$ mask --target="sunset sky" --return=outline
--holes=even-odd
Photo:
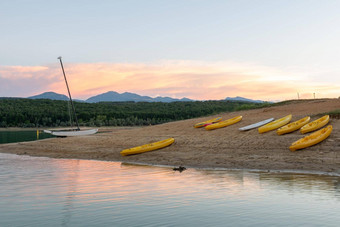
[[[253,99],[261,99],[266,101],[296,99],[299,92],[300,98],[312,98],[314,93],[317,98],[336,98],[340,96],[340,13],[340,1],[324,0],[219,0],[204,1],[200,0],[103,0],[99,1],[75,0],[70,1],[28,0],[0,1],[0,97],[26,97],[49,91],[67,94],[60,65],[57,57],[62,56],[73,98],[84,99],[107,91],[130,92],[153,97],[162,96],[203,100],[240,96]]]

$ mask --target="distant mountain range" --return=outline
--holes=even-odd
[[[111,91],[91,97],[90,98],[86,100],[86,102],[93,103],[106,101],[110,102],[114,101],[117,102],[124,101],[145,102],[164,102],[185,101],[194,101],[188,98],[176,99],[168,97],[158,97],[154,98],[147,96],[141,96],[137,94],[133,93],[126,92],[122,93],[121,94],[113,91]]]
[[[113,91],[108,92],[104,93],[91,97],[86,100],[79,100],[75,99],[75,101],[91,103],[104,102],[124,102],[128,101],[141,102],[165,102],[186,101],[196,101],[187,98],[177,99],[172,98],[168,97],[158,97],[154,98],[147,96],[143,96],[133,93],[128,92],[120,93]],[[41,94],[29,97],[29,99],[42,99],[61,100],[65,100],[63,101],[69,100],[68,96],[60,94],[53,92],[46,92]],[[258,103],[262,103],[265,101],[258,100],[254,100],[241,97],[237,96],[238,97],[228,97],[224,100],[229,101],[238,101]]]
[[[258,103],[262,103],[265,101],[259,100],[254,100],[245,98],[238,96],[234,97],[228,97],[224,100],[229,101],[238,101],[249,102]]]
[[[91,97],[86,100],[79,100],[75,99],[75,101],[92,103],[103,102],[124,102],[128,101],[141,102],[165,102],[186,101],[194,101],[188,98],[176,99],[168,97],[158,97],[154,98],[147,96],[141,96],[137,94],[133,93],[125,92],[120,94],[120,93],[112,91],[111,91]],[[68,96],[60,94],[53,92],[46,92],[41,94],[29,97],[27,98],[32,99],[42,99],[61,100],[65,100],[63,101],[69,100]]]

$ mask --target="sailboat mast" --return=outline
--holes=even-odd
[[[77,130],[80,130],[78,120],[76,114],[74,105],[72,99],[68,84],[65,73],[63,65],[61,58],[61,56],[57,58],[61,61],[60,62],[63,73],[64,77],[68,92],[70,101],[71,103],[72,108],[76,122],[77,126]]]

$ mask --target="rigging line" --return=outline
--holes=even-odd
[[[77,126],[77,130],[80,130],[78,120],[76,114],[74,105],[72,99],[68,84],[65,73],[62,61],[61,58],[62,58],[61,56],[57,58],[61,61],[60,62],[63,73],[64,77],[68,92],[70,101],[72,106],[73,111]]]
[[[68,105],[68,109],[70,124],[70,125],[73,129],[73,121],[71,112],[70,103],[71,102],[67,101]]]

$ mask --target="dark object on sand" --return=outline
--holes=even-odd
[[[185,168],[187,167],[180,166],[178,167],[173,168],[174,171],[178,171],[181,172],[187,169]]]

